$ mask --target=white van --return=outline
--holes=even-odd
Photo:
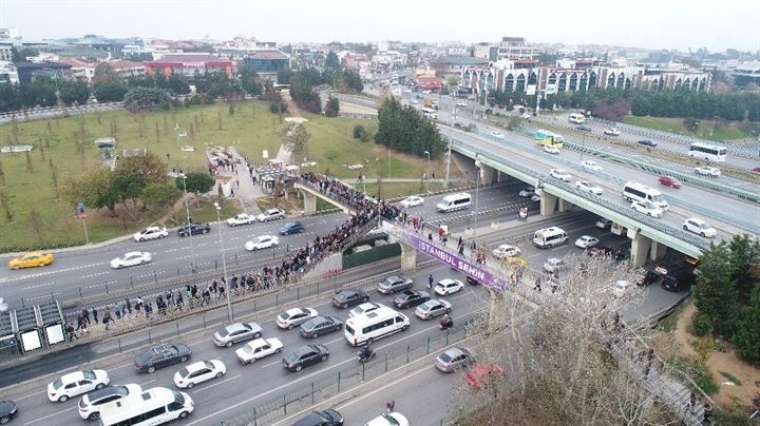
[[[627,235],[627,229],[623,226],[616,223],[612,223],[610,230],[614,235],[621,236]]]
[[[443,213],[466,209],[470,207],[471,203],[471,197],[469,193],[457,193],[455,194],[451,194],[444,197],[441,202],[437,203],[436,207],[438,211]]]
[[[660,191],[642,184],[634,182],[627,182],[624,187],[622,194],[623,198],[630,202],[637,201],[647,201],[664,210],[668,209],[669,205]]]
[[[539,248],[551,248],[565,243],[568,241],[568,237],[565,231],[558,227],[550,227],[548,228],[540,229],[534,233],[533,244]]]
[[[410,326],[410,321],[407,316],[394,310],[386,306],[382,306],[371,311],[350,318],[345,322],[344,329],[344,335],[350,345],[354,346],[358,346],[371,343],[378,339],[398,332],[407,330]]]
[[[187,393],[175,391],[161,387],[157,387],[145,391],[137,395],[129,396],[110,405],[100,412],[100,421],[102,426],[150,426],[162,424],[189,416],[194,411],[194,402]]]

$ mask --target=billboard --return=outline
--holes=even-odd
[[[556,94],[558,91],[558,87],[556,83],[552,84],[547,84],[546,87],[545,92],[547,95]]]
[[[536,94],[536,85],[534,84],[530,84],[526,86],[526,95],[528,96],[532,96]]]

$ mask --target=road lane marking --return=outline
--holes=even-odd
[[[147,381],[143,383],[138,384],[142,387],[144,387],[157,381],[158,380],[154,379],[152,380]]]
[[[19,401],[24,400],[33,396],[42,394],[46,394],[46,392],[48,391],[44,390],[42,391],[31,393],[30,394],[15,398],[16,401]]]
[[[194,392],[192,393],[196,394],[201,392],[205,390],[211,389],[217,386],[237,379],[241,377],[241,373],[236,375],[228,378],[211,384],[207,386],[205,386],[201,388],[196,388]]]
[[[75,410],[77,407],[76,403],[75,405],[69,408],[50,414],[24,423],[24,426],[30,425],[35,423],[49,419],[49,418],[57,416],[63,413]]]

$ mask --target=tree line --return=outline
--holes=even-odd
[[[394,98],[388,98],[383,103],[378,113],[378,130],[375,136],[375,142],[405,152],[424,157],[427,150],[433,158],[444,152],[446,145],[436,127],[431,121],[420,114],[417,110],[410,106],[402,106],[399,101]]]

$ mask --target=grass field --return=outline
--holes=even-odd
[[[747,138],[747,134],[733,123],[714,130],[714,121],[710,120],[700,120],[698,128],[696,132],[689,132],[683,125],[683,119],[677,118],[647,117],[626,116],[623,121],[628,124],[659,130],[693,136],[705,139],[719,141],[727,141],[733,139]]]
[[[50,161],[56,166],[59,185],[69,176],[81,174],[83,170],[104,166],[93,140],[97,138],[110,136],[112,126],[116,127],[117,153],[130,148],[144,148],[168,160],[169,167],[190,170],[206,170],[205,149],[209,146],[234,146],[254,163],[263,162],[262,151],[267,149],[270,157],[275,157],[280,144],[283,125],[278,116],[269,113],[267,104],[260,102],[236,103],[235,114],[229,115],[228,105],[220,104],[149,113],[138,115],[118,111],[0,126],[0,145],[31,144],[35,147],[28,157],[24,154],[0,154],[5,183],[0,182],[0,190],[6,194],[13,216],[9,222],[0,208],[0,252],[76,245],[84,242],[83,224],[73,217],[74,207],[55,196]],[[375,121],[305,115],[309,121],[306,126],[311,135],[308,147],[309,160],[317,161],[316,169],[321,172],[328,170],[338,177],[354,177],[361,173],[371,177],[388,171],[386,150],[370,142],[362,143],[351,138],[354,125],[362,124],[371,132],[377,131]],[[88,226],[91,241],[97,242],[130,232],[162,217],[164,212],[149,213],[139,222],[126,222],[89,210]],[[392,153],[390,168],[392,177],[419,177],[427,167],[425,159]],[[39,236],[29,215],[33,208],[39,213]],[[364,171],[350,170],[347,165],[366,164]],[[214,214],[204,214],[202,205],[201,212],[192,216],[198,220]],[[194,146],[194,152],[184,152],[180,148],[185,145]],[[438,160],[430,164],[433,170],[440,168]]]

